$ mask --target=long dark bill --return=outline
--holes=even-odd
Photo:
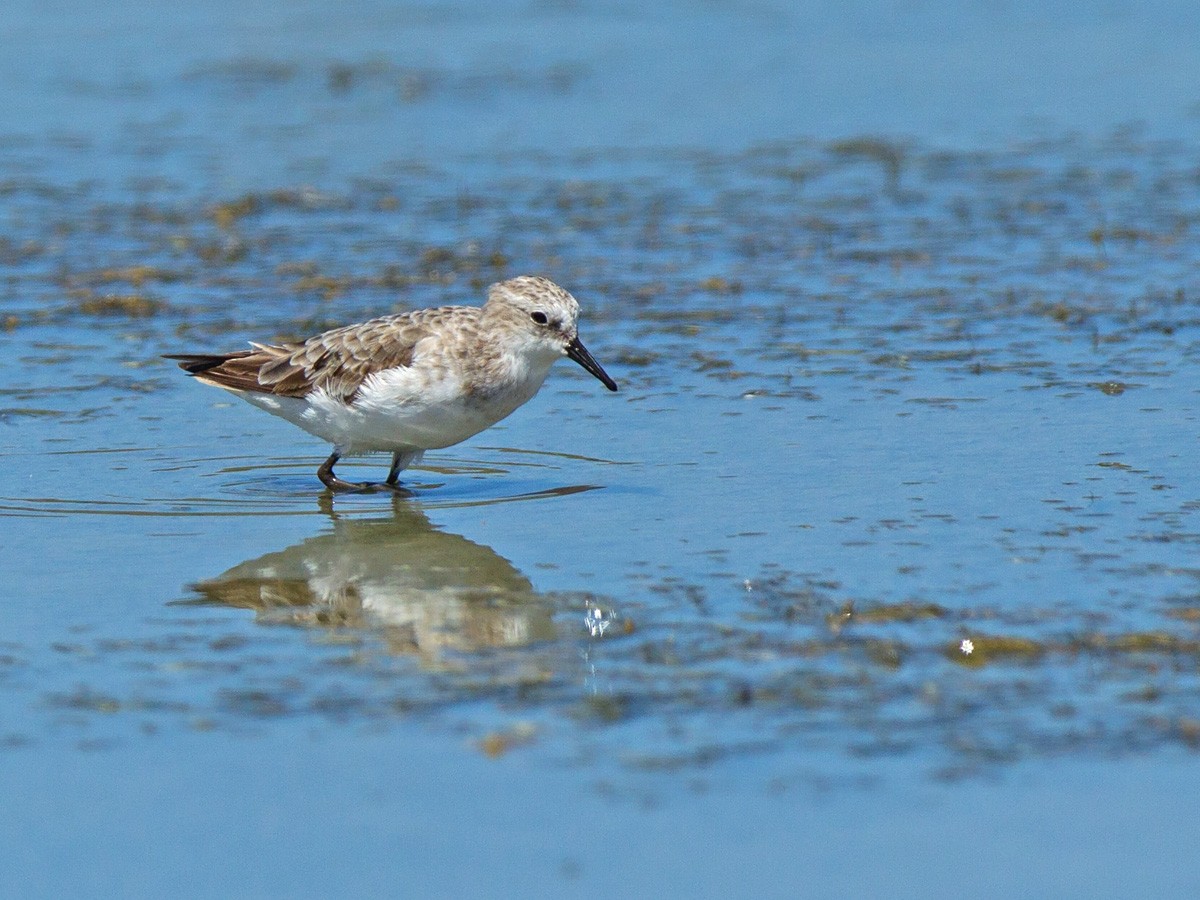
[[[576,336],[567,346],[566,355],[599,380],[611,391],[618,391],[618,386],[595,360]]]

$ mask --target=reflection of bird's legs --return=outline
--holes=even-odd
[[[333,467],[341,457],[335,449],[329,457],[319,468],[317,472],[318,477],[325,486],[334,492],[357,491],[371,490],[374,486],[368,483],[361,483],[349,482],[339,478],[334,474]]]
[[[324,515],[335,521],[340,518],[334,507],[333,496],[330,491],[323,491],[317,497],[318,510]]]

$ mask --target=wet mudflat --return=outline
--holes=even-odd
[[[401,882],[422,894],[719,893],[733,888],[777,895],[980,893],[1180,893],[1196,886],[1185,798],[1194,795],[1200,735],[1200,485],[1196,478],[1200,188],[1193,142],[1145,126],[977,139],[829,136],[758,116],[742,139],[560,144],[544,122],[519,146],[443,146],[455,123],[580,103],[612,81],[598,57],[556,51],[507,67],[482,54],[464,68],[382,59],[359,47],[313,61],[297,25],[260,55],[201,48],[171,65],[132,64],[19,82],[60,101],[1,147],[0,540],[7,625],[0,646],[0,735],[11,885],[48,895],[81,889],[253,896],[394,891]],[[313,473],[329,448],[231,397],[190,381],[158,354],[286,338],[404,308],[481,301],[488,283],[522,273],[546,273],[580,298],[584,341],[622,387],[614,396],[564,362],[536,399],[499,426],[406,472],[409,495],[326,496]],[[347,143],[347,133],[398,140],[398,123],[442,122],[430,144]],[[472,44],[475,25],[449,15],[420,25]],[[53,120],[98,95],[110,119]],[[382,478],[387,459],[345,461],[346,477]],[[58,32],[29,24],[32,44]]]

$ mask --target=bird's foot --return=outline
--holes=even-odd
[[[359,494],[382,493],[390,493],[402,496],[411,496],[412,492],[398,483],[380,482],[351,482],[335,477],[324,482],[329,491],[335,494],[344,494],[355,493]]]
[[[383,486],[379,484],[368,482],[351,482],[335,477],[322,480],[328,490],[334,493],[373,493],[379,490]]]

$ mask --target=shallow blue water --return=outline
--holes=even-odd
[[[642,894],[1116,896],[1194,893],[1187,811],[1200,735],[1195,448],[1197,335],[1196,14],[1185,4],[972,7],[548,4],[356,4],[15,8],[0,27],[6,115],[0,122],[0,546],[7,627],[0,644],[2,890],[15,895]],[[623,387],[613,396],[566,362],[512,419],[412,471],[413,498],[321,497],[314,473],[327,447],[181,375],[159,353],[309,332],[397,308],[479,301],[488,281],[528,271],[550,274],[582,300],[585,342]],[[386,459],[347,464],[352,476],[382,476]]]

